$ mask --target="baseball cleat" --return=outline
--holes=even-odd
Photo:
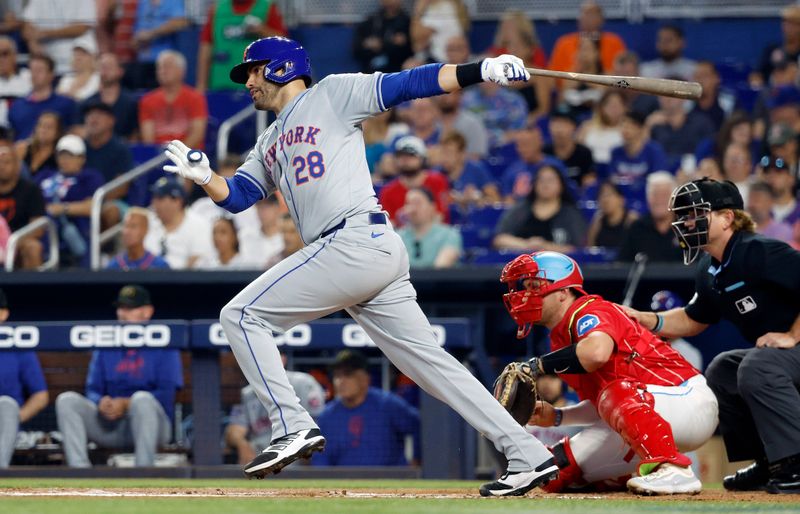
[[[702,486],[701,482],[697,478],[690,467],[685,467],[679,466],[669,463],[661,463],[656,470],[646,475],[634,477],[628,480],[627,485],[628,489],[635,494],[646,495],[696,494],[700,493]]]
[[[553,459],[549,459],[532,471],[516,472],[507,471],[501,478],[496,481],[482,485],[480,488],[480,495],[485,497],[490,496],[520,496],[524,495],[529,491],[539,486],[546,485],[549,481],[557,478],[559,471]]]
[[[261,479],[270,474],[277,474],[284,468],[296,460],[310,457],[314,452],[323,451],[325,444],[325,439],[318,428],[302,430],[282,437],[275,440],[254,459],[244,467],[244,472],[247,477]]]

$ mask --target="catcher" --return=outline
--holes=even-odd
[[[517,338],[525,337],[535,323],[551,330],[552,352],[524,363],[511,363],[495,384],[495,396],[512,414],[518,422],[541,426],[580,425],[588,426],[577,435],[563,440],[551,449],[561,472],[559,478],[543,487],[546,491],[555,492],[591,484],[602,490],[619,487],[627,481],[627,489],[640,494],[697,494],[702,486],[690,467],[692,461],[680,452],[696,449],[711,437],[717,425],[718,405],[703,376],[665,342],[633,320],[617,305],[583,291],[583,275],[574,260],[561,253],[543,251],[519,256],[504,267],[501,279],[510,288],[503,301],[518,326]],[[535,398],[535,379],[542,374],[557,374],[575,390],[582,401],[576,405],[559,409]]]

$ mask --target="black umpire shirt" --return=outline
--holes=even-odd
[[[699,261],[696,278],[696,293],[684,310],[692,320],[706,324],[716,323],[722,318],[729,320],[736,326],[747,340],[754,344],[759,337],[769,332],[788,332],[800,313],[800,253],[783,242],[747,232],[735,232],[726,246],[721,263],[706,253]]]

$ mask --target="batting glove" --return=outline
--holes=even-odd
[[[484,82],[493,82],[505,86],[509,85],[510,82],[527,81],[530,79],[530,73],[527,71],[523,62],[520,58],[513,55],[504,54],[497,57],[484,59],[481,66],[481,76]]]
[[[184,178],[189,179],[202,186],[210,182],[213,172],[206,154],[199,150],[191,149],[179,140],[173,140],[167,146],[165,153],[166,157],[174,164],[163,166],[164,171],[176,174]]]

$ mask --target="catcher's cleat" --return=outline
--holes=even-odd
[[[480,487],[480,495],[485,497],[490,496],[520,496],[524,495],[529,491],[539,486],[546,485],[549,481],[558,477],[558,468],[553,459],[551,458],[540,465],[532,471],[516,472],[507,471],[499,480],[485,484]]]
[[[282,437],[275,440],[254,459],[244,467],[244,472],[247,477],[261,479],[270,474],[277,474],[284,468],[296,460],[303,458],[308,458],[315,452],[324,450],[325,440],[318,428],[302,430]]]
[[[769,464],[764,460],[759,460],[750,465],[737,471],[732,475],[725,476],[723,480],[723,485],[726,490],[737,491],[750,491],[763,490],[769,479]]]
[[[685,467],[679,466],[669,463],[664,463],[659,465],[656,470],[646,475],[634,477],[627,481],[627,486],[630,491],[637,494],[646,495],[696,494],[700,493],[702,486],[701,482],[697,479],[690,467]]]

